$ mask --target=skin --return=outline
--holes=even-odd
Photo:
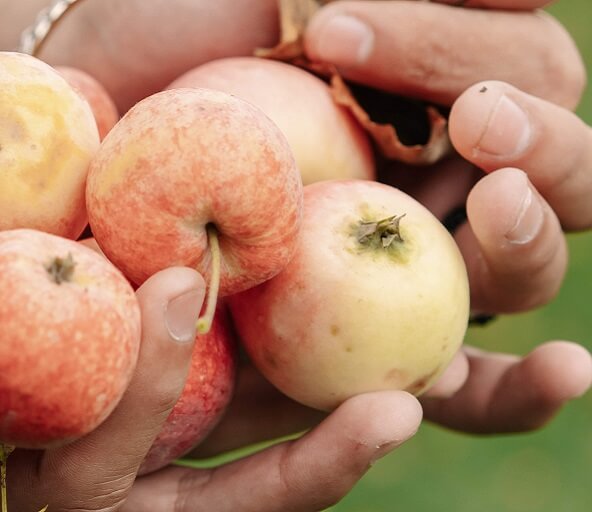
[[[289,264],[273,279],[230,298],[231,311],[240,337],[253,362],[266,378],[288,396],[313,408],[332,410],[346,399],[359,393],[383,389],[400,389],[420,395],[438,379],[461,345],[466,329],[469,311],[469,291],[464,262],[451,236],[425,208],[410,197],[391,187],[373,182],[356,180],[324,182],[305,187],[305,202],[303,226],[296,252]],[[366,248],[359,243],[355,224],[361,221],[380,221],[392,215],[406,215],[400,222],[401,242],[394,242],[389,250]]]
[[[367,135],[346,110],[335,103],[328,87],[322,80],[303,70],[280,62],[248,57],[215,60],[191,70],[174,81],[168,88],[203,87],[222,91],[239,97],[261,108],[283,132],[293,152],[304,185],[328,179],[375,179],[374,158]]]
[[[293,254],[302,214],[302,183],[287,142],[277,127],[259,110],[247,103],[224,93],[192,89],[178,89],[164,92],[146,99],[127,114],[104,142],[92,163],[87,181],[87,203],[90,224],[101,250],[135,283],[141,283],[158,270],[174,265],[184,265],[196,268],[209,277],[211,256],[205,226],[213,224],[219,234],[222,259],[220,294],[224,296],[257,284],[277,274]]]
[[[1,230],[21,228],[37,229],[73,239],[79,236],[87,222],[84,201],[85,180],[90,160],[98,148],[99,142],[96,125],[90,108],[55,70],[36,58],[9,52],[0,52],[0,116],[3,120],[0,130],[0,226]]]
[[[31,448],[42,448],[71,441],[91,432],[112,412],[129,384],[137,360],[140,337],[140,311],[132,289],[119,271],[94,252],[68,240],[32,230],[0,231],[0,283],[4,298],[0,307],[1,336],[0,357],[3,362],[0,384],[2,399],[0,410],[0,439],[7,444]],[[73,268],[60,271],[60,262],[55,258],[65,259],[70,254]]]
[[[63,66],[57,66],[56,69],[74,89],[78,91],[88,102],[93,112],[96,122],[100,140],[102,140],[116,123],[119,119],[119,114],[116,106],[112,99],[103,86],[93,77],[87,73],[74,68]]]
[[[344,496],[374,461],[412,435],[420,418],[414,400],[398,393],[363,395],[322,422],[301,442],[281,444],[254,457],[214,470],[167,469],[133,483],[136,469],[182,389],[191,347],[175,343],[166,333],[163,306],[174,295],[194,286],[192,270],[181,279],[176,268],[153,277],[138,290],[143,316],[143,342],[138,369],[122,403],[104,426],[87,439],[64,450],[30,454],[16,451],[10,467],[19,488],[9,485],[10,502],[18,510],[34,510],[35,505],[51,502],[64,509],[88,507],[90,494],[97,510],[114,510],[128,497],[127,510],[218,510],[221,498],[235,508],[249,506],[255,510],[308,510],[330,506]],[[85,61],[96,63],[111,92],[121,92],[117,103],[124,109],[161,79],[166,84],[204,59],[249,52],[253,42],[265,47],[277,41],[277,19],[255,11],[246,13],[238,8],[253,2],[206,2],[195,2],[132,2],[85,2],[90,13],[69,16],[54,33],[44,51],[46,57],[75,65]],[[565,30],[553,20],[524,24],[525,19],[540,19],[536,12],[518,12],[514,18],[494,9],[535,9],[549,3],[541,0],[483,0],[480,5],[491,10],[489,18],[470,8],[478,2],[468,1],[467,9],[420,2],[379,2],[386,9],[374,15],[383,18],[394,3],[406,6],[393,21],[399,29],[379,33],[374,43],[388,47],[402,35],[401,26],[412,26],[418,13],[437,12],[437,23],[419,37],[405,40],[406,58],[417,64],[425,58],[424,42],[446,41],[449,46],[438,53],[438,69],[454,69],[461,58],[466,62],[452,82],[436,72],[429,83],[435,94],[455,99],[472,84],[494,76],[511,82],[540,107],[550,100],[569,107],[577,104],[585,83],[583,64]],[[463,350],[435,388],[437,409],[422,398],[428,418],[456,429],[486,434],[540,429],[568,401],[584,393],[591,385],[592,365],[588,351],[570,342],[551,342],[522,357]],[[457,230],[456,240],[479,260],[502,263],[511,259],[513,280],[529,290],[517,303],[512,301],[511,276],[499,282],[494,279],[471,293],[483,311],[517,309],[549,300],[546,290],[561,281],[560,265],[553,271],[528,274],[537,257],[537,244],[559,245],[563,234],[551,224],[521,250],[507,250],[493,219],[477,215],[481,202],[475,202],[469,214],[471,223]],[[242,366],[236,396],[225,419],[200,448],[200,454],[212,454],[318,424],[325,416],[285,399],[249,366]],[[472,166],[481,166],[483,155],[476,154],[468,163],[461,158],[451,167],[431,170],[432,179],[406,173],[397,179],[441,217],[464,200],[478,178]],[[549,156],[560,158],[559,170],[571,176],[581,166],[588,169],[589,128],[561,117],[559,126],[541,110],[534,110],[530,121],[554,129],[577,141],[578,167],[562,159],[563,148],[540,131],[531,139]],[[45,0],[0,0],[3,10],[1,37],[11,48],[21,27],[28,25]],[[481,180],[483,204],[498,202],[500,219],[509,219],[520,204],[513,195],[488,193],[492,178],[508,192],[515,183],[500,172]],[[457,122],[487,127],[490,111],[476,103],[472,112],[457,116]],[[550,168],[526,151],[518,167],[530,177]],[[393,83],[404,69],[387,65],[382,67],[384,78]],[[517,169],[513,156],[500,153],[497,167]],[[480,278],[470,258],[467,262],[474,287]],[[176,27],[179,19],[187,29],[162,34],[161,27]],[[488,28],[501,14],[500,32],[492,33]],[[520,50],[500,58],[494,57],[507,46]],[[273,8],[273,1],[256,2],[256,9]],[[466,46],[467,30],[480,44]],[[109,45],[97,45],[93,37],[98,32]],[[203,42],[224,33],[215,46]],[[487,59],[483,59],[482,44],[491,46]],[[158,16],[138,16],[153,7]],[[365,81],[363,65],[357,68],[359,80]],[[219,26],[240,27],[245,30],[218,30]],[[148,44],[150,59],[139,59]],[[542,261],[543,270],[558,264]],[[462,136],[455,139],[457,148],[465,140]],[[139,34],[159,34],[148,40]],[[114,3],[131,8],[114,10]],[[531,393],[516,393],[516,389],[529,389]],[[590,194],[582,183],[581,195]],[[467,25],[456,22],[461,15]]]

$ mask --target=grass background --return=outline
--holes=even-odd
[[[535,433],[480,438],[449,431],[428,423],[423,424],[417,436],[397,451],[378,462],[347,497],[334,507],[330,512],[475,512],[592,512],[592,392],[584,397],[566,406],[559,416],[545,428]],[[544,341],[562,339],[577,341],[592,350],[592,309],[588,293],[592,287],[592,232],[568,235],[571,258],[569,270],[560,294],[551,304],[534,312],[500,318],[487,327],[470,329],[467,342],[490,350],[523,354]],[[585,59],[587,67],[592,73],[592,3],[588,0],[565,0],[547,9],[560,20],[573,36]],[[585,121],[592,126],[592,85],[586,92],[578,112]],[[186,462],[201,467],[223,462],[233,457],[222,457],[216,461]]]
[[[380,461],[342,502],[333,508],[332,512],[382,512],[387,511],[422,512],[435,511],[460,512],[592,512],[592,392],[567,406],[551,424],[537,433],[479,438],[451,432],[427,423],[422,426],[418,435],[395,453]],[[532,313],[503,317],[488,327],[470,329],[468,343],[494,350],[524,354],[541,342],[553,339],[567,339],[580,342],[592,350],[592,308],[589,294],[592,288],[592,233],[568,235],[571,261],[567,277],[559,296],[549,305]],[[584,56],[588,70],[592,71],[592,3],[588,0],[564,0],[548,9],[571,33]],[[577,113],[592,126],[592,87],[589,87]]]

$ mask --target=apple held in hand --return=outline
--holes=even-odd
[[[257,106],[274,121],[286,137],[292,150],[304,184],[331,179],[375,179],[374,159],[371,146],[366,132],[346,109],[336,104],[326,83],[307,71],[282,62],[253,57],[235,57],[211,61],[188,72],[170,84],[168,88],[201,87],[223,91],[237,96]]]
[[[132,288],[119,271],[100,255],[76,242],[33,230],[0,231],[0,442],[25,448],[44,448],[81,437],[96,428],[116,406],[128,385],[137,360],[140,340],[140,310]]]
[[[194,267],[211,281],[213,253],[210,249],[214,237],[219,240],[221,273],[220,294],[227,295],[251,287],[277,274],[292,257],[302,217],[302,183],[288,144],[279,129],[260,110],[244,101],[221,92],[199,89],[176,89],[156,94],[140,102],[123,117],[104,140],[90,167],[87,188],[87,202],[90,223],[95,238],[107,257],[135,283],[139,284],[159,270],[176,265]]]
[[[90,159],[100,145],[96,123],[88,103],[82,99],[57,71],[36,58],[18,53],[0,51],[0,230],[23,228],[37,229],[73,239],[77,238],[86,226],[85,193],[85,183]]]
[[[467,327],[469,312],[469,287],[464,261],[453,239],[436,218],[419,203],[399,190],[376,182],[358,181],[330,181],[305,186],[304,220],[296,254],[287,267],[272,280],[230,298],[231,309],[239,335],[253,361],[266,378],[288,396],[310,407],[331,410],[352,395],[379,389],[401,389],[416,394],[422,393],[439,377],[461,345]]]
[[[191,365],[182,394],[169,415],[166,422],[147,455],[140,469],[140,474],[145,474],[161,468],[187,453],[205,439],[222,418],[233,395],[235,384],[237,359],[236,354],[237,346],[229,322],[229,317],[226,308],[220,306],[213,321],[211,330],[206,334],[198,336],[192,355]]]

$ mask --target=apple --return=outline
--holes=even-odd
[[[305,184],[331,179],[375,179],[375,168],[372,148],[365,131],[345,108],[336,104],[326,83],[307,71],[282,62],[253,57],[234,57],[211,61],[189,71],[170,84],[168,88],[201,87],[227,92],[248,101],[261,109],[273,120],[286,136]]]
[[[56,66],[55,68],[66,80],[89,104],[95,118],[99,134],[100,139],[102,141],[119,119],[119,113],[113,99],[102,84],[95,78],[86,72],[73,67],[63,66]]]
[[[145,474],[161,468],[187,453],[205,439],[222,418],[233,395],[235,385],[237,360],[236,351],[237,347],[229,321],[227,309],[219,307],[213,321],[211,330],[207,334],[198,335],[192,355],[191,365],[182,394],[168,417],[164,426],[150,449],[140,469],[140,474]]]
[[[425,207],[398,189],[376,182],[354,180],[323,182],[306,186],[304,192],[304,220],[295,256],[281,273],[259,286],[229,298],[232,315],[240,338],[253,362],[265,377],[281,391],[298,402],[317,409],[331,410],[352,395],[375,390],[397,389],[420,395],[438,379],[461,345],[467,328],[469,312],[469,285],[464,261],[451,235]]]
[[[212,283],[209,296],[214,296],[218,281],[222,296],[238,292],[265,281],[279,272],[293,256],[302,215],[302,182],[286,139],[272,121],[257,108],[242,100],[225,93],[203,89],[176,89],[158,93],[145,99],[128,111],[112,130],[92,160],[87,183],[87,205],[92,233],[105,255],[135,284],[140,284],[151,275],[169,266],[188,266],[196,269]],[[208,319],[213,313],[216,303],[209,300]]]
[[[34,230],[20,229],[0,232],[0,366],[0,442],[24,448],[45,448],[76,439],[95,429],[110,413],[119,401],[128,385],[137,361],[140,342],[140,309],[133,290],[121,273],[99,254],[77,242]]]
[[[85,194],[85,182],[90,160],[100,144],[96,123],[90,107],[56,70],[36,58],[24,54],[0,51],[0,231],[19,228],[35,229],[74,239],[81,234],[86,225]]]

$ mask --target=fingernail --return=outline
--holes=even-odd
[[[349,66],[363,63],[371,54],[374,44],[374,33],[369,26],[354,16],[339,14],[323,22],[317,32],[316,57],[339,66]]]
[[[491,114],[485,130],[477,145],[478,150],[495,156],[514,157],[519,155],[525,151],[529,145],[532,133],[531,125],[528,116],[526,112],[506,95],[502,95],[499,99]]]
[[[174,298],[167,304],[165,316],[167,328],[171,337],[176,341],[182,343],[192,342],[196,335],[196,322],[202,306],[203,300],[203,292],[196,290],[192,290]]]
[[[525,244],[533,240],[539,232],[543,224],[544,212],[541,202],[531,188],[527,183],[525,194],[515,222],[513,226],[506,235],[507,240],[515,244]]]

